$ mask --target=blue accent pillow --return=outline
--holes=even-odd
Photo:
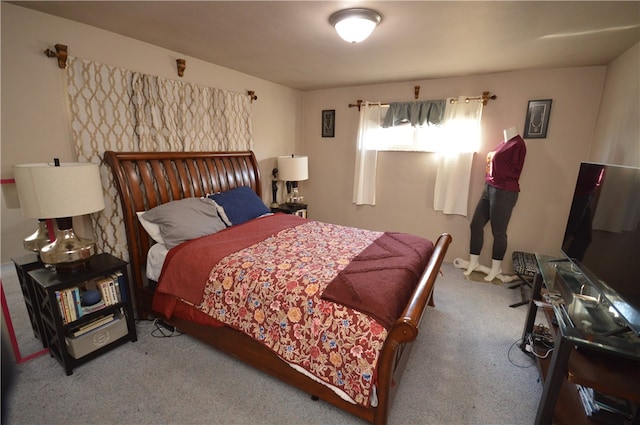
[[[246,186],[242,186],[225,192],[219,192],[208,196],[217,203],[224,210],[224,214],[228,220],[223,217],[221,218],[230,225],[237,225],[271,212],[263,202],[251,188]]]

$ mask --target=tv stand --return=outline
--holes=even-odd
[[[627,327],[628,332],[624,332],[625,326],[614,316],[607,316],[607,298],[600,295],[581,272],[571,267],[572,263],[557,261],[561,259],[536,254],[540,272],[535,276],[530,304],[523,332],[521,348],[524,352],[533,333],[538,309],[541,308],[549,324],[550,331],[554,338],[553,350],[549,358],[537,358],[544,384],[543,391],[534,424],[593,424],[584,411],[576,385],[581,385],[633,402],[634,418],[626,423],[640,424],[640,338]],[[562,297],[562,303],[552,297],[543,297],[542,293],[555,294]]]

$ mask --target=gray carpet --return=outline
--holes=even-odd
[[[138,342],[126,344],[74,370],[73,376],[66,376],[61,366],[47,354],[18,365],[11,392],[2,395],[9,408],[5,423],[13,424],[360,424],[364,422],[321,401],[312,401],[309,396],[206,346],[187,336],[158,338],[155,326],[146,321],[137,324]],[[536,366],[515,345],[521,335],[527,307],[509,308],[509,304],[520,301],[520,290],[508,288],[510,284],[498,285],[467,280],[452,264],[445,264],[435,290],[436,307],[428,309],[389,419],[390,425],[409,424],[532,424],[542,390]],[[20,342],[23,357],[39,348],[28,323],[15,273],[11,263],[2,266],[2,279]]]

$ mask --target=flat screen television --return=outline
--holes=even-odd
[[[573,199],[563,239],[562,251],[567,258],[575,264],[608,299],[637,335],[640,335],[640,168],[582,162],[576,181]]]

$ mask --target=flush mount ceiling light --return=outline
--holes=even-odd
[[[334,13],[330,16],[329,21],[335,28],[340,37],[348,42],[353,43],[361,42],[367,38],[381,21],[381,16],[373,10],[360,8],[342,10]]]

